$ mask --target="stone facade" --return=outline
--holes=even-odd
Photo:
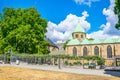
[[[114,60],[114,56],[120,56],[120,40],[119,38],[115,39],[111,38],[101,39],[95,39],[89,38],[91,39],[86,38],[86,34],[85,32],[80,25],[79,23],[76,27],[77,29],[76,28],[72,34],[72,38],[70,38],[66,48],[66,54],[68,55],[81,56],[85,56],[98,55],[106,59],[106,63],[104,64],[112,65]]]
[[[49,38],[44,39],[50,43],[50,45],[48,47],[50,53],[53,52],[58,52],[59,49],[57,45],[52,42]]]
[[[49,46],[49,51],[52,52],[58,52],[59,48],[55,46]]]
[[[75,32],[75,33],[72,34],[72,35],[74,39],[79,39],[77,40],[81,41],[86,38],[86,34],[84,33]]]
[[[97,54],[93,51],[95,51],[95,47],[98,47],[98,52],[100,53],[97,53],[98,55],[107,59],[107,53],[108,55],[107,48],[108,47],[110,46],[112,49],[112,58],[114,58],[114,56],[120,56],[120,51],[119,47],[120,49],[120,44],[99,44],[101,45],[97,44],[92,44],[94,45],[78,45],[80,46],[76,45],[72,46],[67,46],[66,49],[66,53],[69,55],[73,55],[73,49],[76,48],[77,52],[77,56],[83,56],[84,51],[83,53],[84,50],[83,50],[86,46],[87,50],[87,55],[95,55]]]

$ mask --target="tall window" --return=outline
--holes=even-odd
[[[87,56],[87,48],[85,46],[83,49],[83,56]]]
[[[112,58],[112,48],[113,47],[109,46],[107,48],[107,58]]]
[[[94,53],[95,55],[99,55],[99,48],[96,46],[94,49]]]
[[[77,56],[77,50],[75,46],[73,49],[73,56]]]

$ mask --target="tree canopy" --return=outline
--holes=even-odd
[[[46,47],[50,44],[48,42],[44,40],[45,36],[45,34],[47,31],[46,29],[47,25],[47,21],[45,19],[41,18],[41,16],[37,11],[35,8],[28,8],[24,9],[18,8],[19,9],[9,8],[4,8],[3,13],[4,14],[0,14],[0,49],[3,53],[4,52],[8,51],[11,47],[14,52],[23,53],[37,53],[39,52],[41,54],[46,54],[48,52],[48,48]]]
[[[114,13],[118,15],[118,22],[115,27],[120,30],[120,0],[115,0],[115,2]]]

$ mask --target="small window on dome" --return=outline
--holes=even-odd
[[[78,34],[76,34],[75,37],[78,38]]]
[[[83,38],[83,35],[81,35],[81,38]]]

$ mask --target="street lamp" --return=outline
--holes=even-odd
[[[63,44],[59,43],[57,44],[58,48],[58,68],[61,69],[61,65],[60,56],[60,50],[62,50],[62,48]]]
[[[58,56],[58,68],[61,69],[60,62],[60,47],[59,45]]]
[[[12,49],[10,49],[9,48],[8,53],[10,53],[10,64],[12,64]]]

